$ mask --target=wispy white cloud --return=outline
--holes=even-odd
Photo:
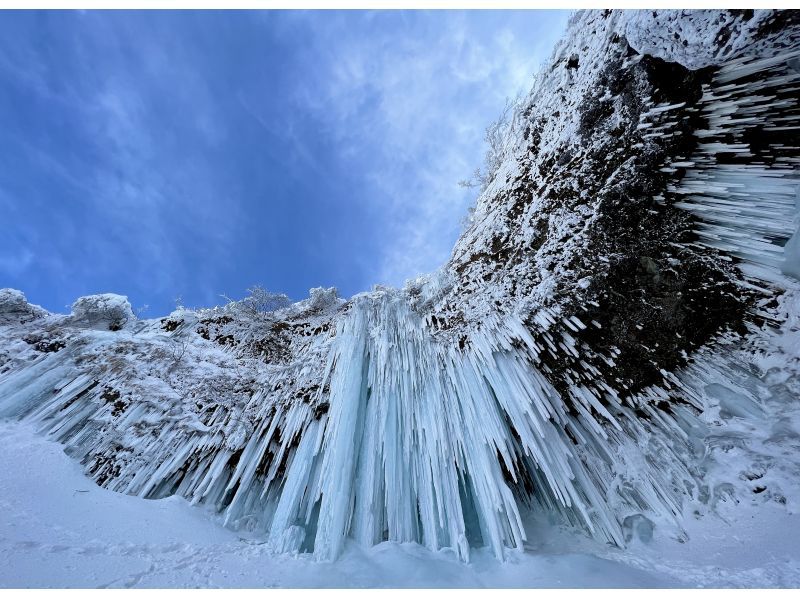
[[[297,99],[303,106],[317,113],[337,139],[343,156],[355,168],[363,168],[364,193],[380,213],[386,242],[379,260],[366,272],[367,281],[401,285],[406,279],[436,268],[446,260],[475,192],[457,186],[480,164],[485,149],[483,139],[485,128],[501,110],[507,98],[527,89],[539,64],[546,56],[564,24],[565,17],[533,13],[518,16],[524,23],[514,28],[501,16],[498,26],[487,26],[481,13],[449,13],[445,18],[429,13],[409,13],[413,27],[392,27],[390,15],[370,14],[361,17],[372,22],[378,35],[341,37],[345,30],[340,15],[331,19],[312,19],[314,32],[308,61],[316,61],[320,70],[319,88],[299,90]]]
[[[0,271],[9,275],[17,276],[26,271],[33,261],[34,255],[28,248],[23,248],[13,254],[6,254],[0,253]]]
[[[8,52],[0,52],[0,71],[38,99],[52,114],[65,115],[79,124],[81,152],[94,152],[98,158],[89,163],[65,152],[63,145],[46,145],[24,137],[16,140],[43,172],[52,174],[71,186],[83,205],[71,208],[71,218],[58,226],[64,237],[84,213],[105,227],[102,231],[81,230],[80,241],[90,259],[62,264],[78,275],[96,269],[128,268],[128,276],[137,287],[158,293],[192,278],[207,276],[221,264],[186,263],[186,242],[215,247],[216,259],[223,263],[229,253],[242,218],[236,204],[225,205],[216,170],[196,161],[193,144],[212,148],[225,141],[224,115],[220,114],[203,76],[182,44],[185,37],[171,35],[166,22],[142,35],[142,18],[102,13],[80,14],[81,24],[66,19],[62,24],[79,31],[66,48],[33,44],[1,44]],[[51,54],[59,49],[70,53],[61,63]],[[65,65],[71,70],[65,75],[57,70]]]
[[[502,108],[506,98],[529,85],[534,70],[552,44],[565,17],[541,13],[365,12],[199,13],[24,13],[0,26],[0,91],[15,100],[0,106],[0,139],[21,170],[0,172],[0,188],[20,209],[13,214],[15,241],[0,239],[1,267],[25,273],[20,282],[37,279],[41,288],[70,285],[81,292],[140,290],[150,304],[189,287],[194,304],[215,302],[220,292],[234,293],[257,281],[294,294],[316,284],[338,284],[349,293],[380,283],[399,285],[407,278],[433,269],[446,260],[474,192],[457,186],[482,161],[484,128]]]

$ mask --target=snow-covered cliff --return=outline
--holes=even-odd
[[[335,559],[348,536],[367,546],[386,540],[417,542],[435,550],[446,546],[468,561],[471,546],[490,546],[498,558],[528,541],[521,518],[528,510],[546,512],[619,547],[655,528],[680,540],[688,507],[699,518],[732,493],[762,501],[800,500],[799,411],[798,273],[800,24],[796,12],[596,12],[578,12],[528,96],[515,108],[497,168],[478,202],[472,221],[442,268],[399,289],[379,288],[343,301],[333,290],[313,289],[310,299],[270,313],[256,313],[236,304],[210,310],[179,310],[160,320],[137,320],[125,299],[114,294],[80,298],[69,315],[50,314],[28,303],[19,291],[0,290],[0,416],[31,420],[85,466],[85,473],[103,487],[152,499],[177,494],[223,512],[227,525],[267,535],[273,547]]]

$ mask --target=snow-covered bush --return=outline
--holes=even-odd
[[[485,190],[499,169],[505,156],[506,150],[506,140],[512,124],[514,111],[521,102],[521,95],[514,98],[507,98],[506,103],[499,117],[492,121],[485,130],[484,139],[486,146],[483,168],[477,166],[470,179],[458,181],[460,186],[470,188],[478,187],[481,193]]]
[[[251,319],[261,314],[270,314],[276,311],[289,307],[292,303],[288,296],[282,293],[276,293],[269,291],[260,285],[255,285],[247,289],[248,296],[238,301],[230,298],[226,295],[222,295],[229,302],[223,309],[243,314]]]
[[[72,306],[72,318],[74,322],[86,325],[90,327],[103,327],[112,330],[118,330],[136,319],[127,297],[115,294],[108,293],[96,295],[84,296],[75,301]]]
[[[270,313],[291,305],[291,301],[287,295],[282,293],[275,293],[271,292],[258,284],[248,289],[248,296],[239,302],[240,307],[247,311],[254,313]]]

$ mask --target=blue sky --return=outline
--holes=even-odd
[[[171,312],[179,295],[188,307],[221,304],[221,294],[239,298],[254,283],[301,300],[313,286],[336,286],[345,297],[377,284],[403,285],[404,280],[433,269],[446,261],[475,192],[458,186],[482,161],[484,128],[500,113],[507,97],[529,88],[534,72],[549,55],[568,18],[567,11],[209,12],[2,12],[0,22],[0,285],[23,289],[30,301],[59,312],[81,295],[111,291],[129,296],[135,309],[147,304],[150,318]]]

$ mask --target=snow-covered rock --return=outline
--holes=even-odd
[[[101,294],[81,297],[72,304],[72,318],[76,324],[94,327],[106,327],[111,330],[118,330],[136,319],[127,297],[111,293]]]
[[[0,321],[11,322],[18,322],[26,318],[34,318],[43,317],[47,312],[39,306],[29,304],[24,294],[19,290],[8,288],[2,288],[0,291]]]
[[[630,14],[626,20],[625,33],[629,43],[641,53],[676,62],[694,70],[718,64],[743,52],[749,46],[760,41],[764,36],[763,31],[777,22],[779,27],[783,26],[782,19],[792,18],[788,15],[779,15],[770,10],[711,11],[707,10],[676,10],[666,14],[662,11],[639,10]]]

